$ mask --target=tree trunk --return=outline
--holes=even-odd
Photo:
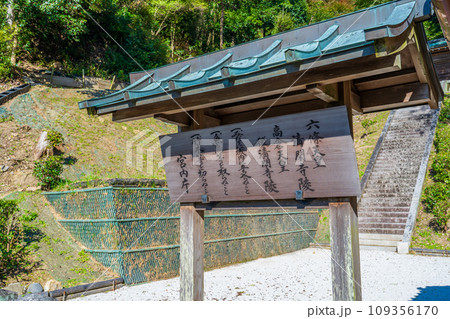
[[[14,67],[16,64],[16,59],[17,39],[17,35],[15,25],[15,19],[14,4],[14,0],[10,0],[8,3],[7,14],[7,23],[10,27],[12,31],[13,37],[12,41],[11,58],[11,63]]]
[[[175,29],[173,25],[171,27],[171,33],[170,31],[171,37],[171,60],[173,63],[174,58],[174,54],[175,38]]]
[[[221,10],[220,23],[220,27],[219,44],[219,49],[223,49],[223,42],[224,24],[224,0],[221,0],[220,8]]]

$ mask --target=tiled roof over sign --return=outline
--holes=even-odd
[[[158,69],[149,71],[139,80],[122,90],[105,97],[79,102],[79,108],[95,108],[99,115],[131,107],[144,98],[146,104],[156,103],[151,100],[165,95],[176,94],[181,97],[185,94],[196,94],[198,88],[215,89],[225,88],[231,85],[235,86],[264,77],[274,77],[287,72],[289,64],[295,63],[299,64],[308,63],[320,57],[322,64],[327,63],[332,64],[340,61],[374,54],[377,49],[374,44],[378,39],[396,37],[408,30],[415,18],[430,14],[431,10],[426,4],[429,0],[403,0],[372,8],[364,12],[358,12],[353,14],[355,18],[353,22],[348,16],[341,17],[274,36],[270,43],[270,38],[248,43],[246,49],[241,46],[225,50],[225,54],[215,53]],[[158,75],[164,68],[174,70],[171,74],[159,79]],[[310,30],[308,34],[304,34],[302,30]],[[206,60],[208,65],[199,63]]]

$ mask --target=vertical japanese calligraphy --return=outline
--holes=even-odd
[[[188,178],[189,173],[186,169],[187,164],[186,163],[186,156],[180,154],[177,159],[177,161],[181,170],[180,170],[179,174],[182,179],[181,185],[181,189],[185,189],[185,192],[188,193],[189,191],[189,183],[187,178]]]
[[[277,152],[277,160],[281,170],[278,172],[281,173],[289,171],[290,170],[286,168],[287,162],[287,155],[283,153],[283,149],[282,145],[283,141],[281,139],[283,133],[279,126],[275,124],[273,132],[273,137],[276,138],[275,143],[275,148]]]
[[[199,158],[198,177],[199,177],[201,181],[201,185],[204,191],[204,195],[208,195],[208,185],[206,177],[207,173],[207,172],[204,168],[204,164],[205,158],[200,147],[200,143],[198,143],[199,150]],[[201,136],[200,134],[196,134],[192,136],[191,137],[191,138],[193,142],[193,146],[195,145],[194,141],[199,141],[201,140]]]
[[[260,155],[262,163],[261,165],[264,169],[264,171],[263,175],[267,178],[264,182],[264,185],[265,191],[270,193],[274,192],[278,193],[277,186],[275,182],[273,181],[272,176],[273,170],[272,172],[272,167],[269,155],[267,148],[264,143],[260,146],[258,153]]]
[[[261,119],[255,124],[247,122],[183,132],[171,135],[171,139],[165,139],[161,146],[165,162],[166,173],[171,199],[180,202],[202,202],[202,195],[207,195],[210,202],[282,199],[295,199],[297,190],[301,190],[304,199],[313,198],[358,196],[360,192],[359,179],[353,142],[350,133],[346,106],[331,108],[272,118]]]
[[[222,133],[219,131],[215,131],[210,134],[213,136],[214,144],[216,147],[217,160],[219,164],[219,170],[217,170],[218,174],[221,178],[221,183],[223,186],[223,191],[226,196],[228,196],[228,176],[230,175],[225,167],[224,163],[223,146],[223,141],[221,137]]]
[[[247,154],[245,152],[246,148],[242,140],[243,134],[243,130],[240,128],[236,128],[231,130],[232,134],[232,138],[236,140],[236,154],[238,162],[238,169],[240,173],[240,178],[244,187],[246,194],[250,194],[249,185],[251,176],[248,173],[249,166],[246,165]]]

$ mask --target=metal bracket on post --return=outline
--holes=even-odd
[[[210,202],[209,197],[208,195],[202,195],[201,198],[201,202],[204,204],[206,204]]]
[[[301,200],[305,199],[303,197],[303,191],[301,190],[297,190],[295,193],[295,199],[297,200]]]

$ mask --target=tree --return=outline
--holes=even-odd
[[[12,39],[11,58],[11,65],[14,66],[16,65],[16,56],[17,40],[17,36],[15,24],[15,15],[14,0],[9,0],[7,7],[7,15],[6,20],[8,25],[9,25],[12,35]]]

